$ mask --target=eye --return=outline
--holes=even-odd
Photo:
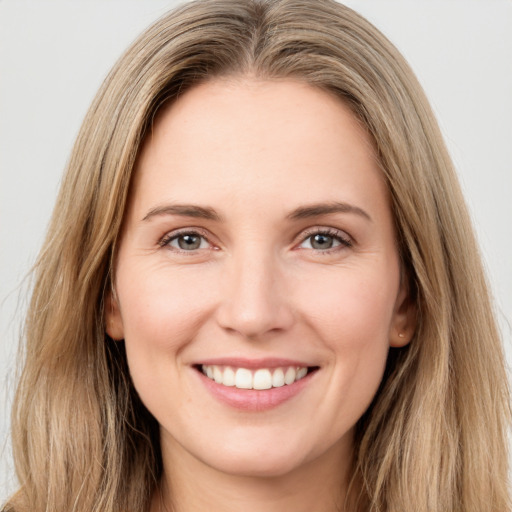
[[[206,238],[206,237],[196,232],[181,232],[180,234],[172,233],[163,238],[159,243],[163,247],[169,247],[175,250],[189,252],[203,249],[207,249],[211,247],[210,243]]]
[[[349,247],[353,244],[348,236],[337,230],[319,230],[312,233],[309,233],[299,246],[299,248],[306,249],[312,249],[318,251],[327,251],[341,247]]]

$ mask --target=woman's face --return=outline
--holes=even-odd
[[[319,459],[341,468],[350,459],[354,425],[368,407],[381,381],[389,347],[407,343],[409,323],[406,290],[401,284],[399,262],[387,189],[370,138],[347,107],[335,96],[295,81],[264,81],[242,78],[212,81],[193,88],[160,114],[143,146],[138,162],[116,262],[115,299],[111,297],[107,315],[107,332],[115,339],[125,338],[130,374],[143,402],[160,424],[163,458],[177,464],[189,460],[229,474],[280,476]]]

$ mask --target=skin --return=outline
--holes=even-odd
[[[321,511],[338,510],[345,495],[352,454],[354,426],[369,405],[381,381],[389,346],[405,346],[413,331],[413,312],[403,285],[387,188],[378,165],[371,139],[349,109],[338,98],[306,84],[284,80],[265,81],[247,77],[212,80],[190,90],[159,114],[139,156],[116,263],[115,290],[107,309],[107,331],[112,338],[125,340],[131,376],[142,400],[160,424],[164,472],[160,493],[154,500],[153,511],[172,506],[174,510]],[[279,406],[263,411],[241,411],[217,400],[206,388],[193,365],[202,360],[220,357],[276,357],[297,359],[319,367],[299,394]],[[290,219],[290,212],[304,206],[344,202],[365,212],[340,211]],[[215,210],[218,220],[173,213],[147,214],[177,202]],[[200,244],[196,250],[179,250],[181,230],[198,232]],[[315,232],[327,232],[327,245],[313,245]]]

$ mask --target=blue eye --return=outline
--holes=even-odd
[[[208,240],[203,236],[194,232],[189,232],[187,233],[181,233],[169,236],[163,239],[160,243],[161,246],[167,246],[180,251],[193,251],[201,249],[205,249],[210,247]]]
[[[346,237],[342,236],[340,232],[324,231],[319,231],[309,235],[302,242],[299,247],[307,249],[312,249],[318,251],[327,251],[341,246],[348,247],[352,245],[351,241]]]

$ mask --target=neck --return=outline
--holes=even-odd
[[[344,447],[333,448],[327,453],[283,475],[275,476],[244,476],[225,473],[205,464],[175,444],[170,454],[163,445],[164,471],[160,486],[153,499],[151,512],[192,512],[210,510],[217,512],[281,512],[291,510],[295,512],[348,512],[353,509],[344,506],[348,482],[350,478],[351,456]]]

